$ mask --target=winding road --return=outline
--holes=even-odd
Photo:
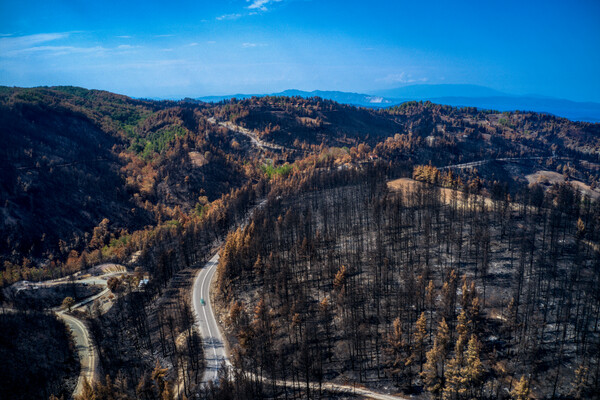
[[[70,314],[60,307],[56,307],[51,310],[70,328],[73,336],[81,365],[80,374],[74,391],[72,397],[82,394],[84,379],[91,383],[98,379],[98,357],[97,350],[91,340],[90,334],[85,322]],[[104,296],[110,292],[107,286],[107,281],[109,277],[122,275],[127,273],[124,267],[116,265],[114,266],[122,268],[119,271],[107,272],[101,275],[72,280],[70,276],[44,282],[22,282],[17,285],[17,291],[29,289],[34,286],[43,287],[48,287],[74,283],[103,286],[103,290],[95,295],[89,297],[73,305],[70,310],[75,310],[84,306]],[[95,267],[96,268],[106,265],[105,264]]]
[[[54,310],[57,316],[63,320],[71,330],[73,335],[81,366],[80,374],[72,397],[82,394],[84,379],[91,383],[98,379],[98,359],[97,350],[91,340],[89,332],[85,322],[71,315],[67,314],[65,310],[58,308]],[[127,272],[111,272],[99,276],[82,279],[74,282],[104,286],[103,290],[97,294],[81,301],[72,306],[71,311],[80,308],[102,297],[110,292],[107,286],[107,279],[112,276],[122,275]],[[67,284],[71,282],[68,280],[63,282],[53,282],[48,285]]]

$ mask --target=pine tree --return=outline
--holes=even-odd
[[[136,392],[137,398],[142,399],[150,399],[153,395],[153,389],[151,381],[148,378],[148,373],[144,373],[141,377],[136,388]]]
[[[440,364],[444,364],[444,360],[442,356],[442,347],[439,343],[437,338],[435,338],[433,347],[426,353],[426,362],[424,366],[423,371],[421,374],[424,384],[424,388],[436,398],[441,393],[444,384],[442,368]]]
[[[458,333],[458,337],[457,342],[462,338],[464,343],[461,344],[465,345],[467,336],[469,330],[468,327],[468,320],[466,314],[464,310],[463,309],[457,318],[457,322],[456,329]]]
[[[172,400],[174,399],[173,394],[170,387],[170,383],[169,382],[165,382],[164,388],[161,394],[161,400]]]
[[[457,282],[457,277],[456,272],[453,268],[448,275],[447,278],[442,287],[442,307],[443,317],[447,320],[453,321],[455,317],[456,294]]]
[[[571,394],[575,399],[583,399],[588,385],[587,380],[588,372],[588,368],[584,365],[580,365],[575,372],[575,378],[572,383]]]
[[[463,281],[461,289],[462,293],[461,299],[460,303],[464,311],[469,306],[472,300],[473,294],[471,290],[471,288],[468,284],[467,278],[464,274],[462,280]]]
[[[406,366],[416,363],[419,365],[419,371],[422,372],[423,370],[423,359],[425,344],[425,340],[427,336],[427,320],[424,312],[422,312],[416,324],[413,343],[411,347],[411,353],[410,357],[407,361]]]
[[[463,381],[464,387],[459,390],[459,393],[464,394],[468,394],[468,398],[479,398],[481,393],[482,379],[485,371],[480,359],[480,343],[475,335],[472,334],[467,346],[465,361],[465,364],[461,372],[461,376],[463,377]]]
[[[436,337],[440,345],[443,352],[444,358],[448,355],[448,348],[450,341],[450,337],[449,328],[445,320],[446,319],[442,319],[438,325],[438,328]]]
[[[506,319],[509,330],[512,333],[516,328],[518,321],[518,310],[514,297],[512,297],[506,309]]]
[[[462,352],[455,352],[455,356],[448,362],[447,367],[445,371],[445,385],[443,389],[443,399],[446,400],[457,399],[459,394],[460,389],[465,385],[461,376],[461,371],[463,367],[463,356]],[[458,346],[458,340],[457,342],[457,348]]]
[[[435,299],[435,290],[434,285],[432,280],[430,280],[426,288],[425,293],[425,298],[426,306],[429,311],[429,321],[430,325],[429,328],[430,336],[429,340],[432,341],[431,337],[433,333],[432,325],[433,321],[433,312],[435,304],[434,305]]]
[[[345,286],[347,275],[346,268],[343,264],[339,269],[335,276],[333,284],[335,290],[341,290],[341,288]]]
[[[394,378],[398,381],[404,371],[406,347],[406,343],[403,336],[402,324],[400,318],[396,318],[393,323],[392,332],[388,335],[387,340],[389,347],[388,353],[391,355],[392,364],[391,373]]]
[[[443,399],[456,399],[466,386],[466,382],[462,374],[465,364],[464,352],[467,341],[467,334],[468,332],[466,315],[464,310],[458,315],[457,331],[459,335],[455,345],[454,356],[448,363],[445,375],[446,384],[444,388],[443,395]]]
[[[528,400],[530,391],[529,384],[529,380],[523,375],[515,386],[511,392],[511,398],[515,400]]]
[[[586,228],[585,224],[580,217],[577,222],[577,231],[576,235],[577,239],[581,239],[585,236]]]
[[[155,367],[151,375],[151,379],[155,382],[156,387],[159,394],[163,393],[164,389],[167,384],[164,379],[168,370],[167,368],[162,368],[158,360],[157,359]]]
[[[468,308],[468,314],[469,318],[468,322],[468,326],[472,334],[473,333],[477,333],[481,329],[479,325],[480,319],[480,299],[478,296],[474,296]]]
[[[448,351],[448,346],[450,338],[448,325],[444,319],[442,319],[439,324],[433,346],[426,354],[426,362],[423,367],[423,372],[420,374],[424,382],[424,388],[436,398],[441,394],[444,386],[445,363]]]
[[[479,323],[481,302],[478,296],[474,280],[469,284],[465,274],[463,278],[461,305],[468,321],[467,325],[471,333],[477,332]]]

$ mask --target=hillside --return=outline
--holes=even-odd
[[[1,219],[0,258],[18,266],[48,265],[48,261],[65,261],[70,250],[100,250],[116,237],[173,218],[177,213],[193,211],[202,195],[211,202],[244,182],[237,151],[233,149],[224,133],[212,128],[198,112],[199,106],[161,102],[141,101],[110,93],[69,87],[18,89],[3,88],[0,92],[0,137],[4,144],[0,164],[3,172],[0,179]],[[107,231],[93,238],[94,227]]]
[[[507,157],[570,157],[596,164],[600,140],[600,124],[579,123],[542,114],[531,113],[485,112],[472,108],[457,108],[425,102],[409,102],[388,109],[380,110],[353,107],[318,98],[306,99],[299,97],[262,97],[242,100],[225,101],[209,108],[218,118],[229,121],[254,131],[261,139],[294,149],[316,150],[321,144],[332,147],[358,147],[361,143],[369,146],[376,156],[388,159],[396,157],[418,163],[431,162],[435,165],[441,166],[476,160]],[[575,167],[578,171],[590,168]]]
[[[569,380],[580,379],[579,391],[586,394],[598,375],[580,372],[597,370],[598,361],[589,350],[597,347],[597,272],[599,172],[600,126],[532,113],[494,113],[417,101],[378,110],[348,106],[316,97],[261,97],[210,104],[189,100],[178,102],[138,100],[106,92],[69,87],[0,89],[0,135],[5,144],[0,161],[0,179],[2,287],[19,280],[49,279],[105,262],[121,263],[134,273],[111,283],[112,308],[84,313],[95,341],[103,370],[132,399],[142,387],[151,399],[157,390],[151,376],[160,373],[189,394],[200,391],[203,359],[188,300],[195,271],[222,245],[216,294],[241,394],[251,384],[251,398],[283,396],[281,390],[241,378],[242,372],[284,380],[365,384],[372,389],[416,394],[459,391],[460,381],[434,386],[445,375],[435,370],[428,354],[437,348],[437,365],[466,368],[461,360],[468,341],[479,350],[482,371],[468,387],[470,395],[506,393],[525,375],[536,395],[550,397],[553,391],[569,397]],[[298,385],[282,390],[302,397],[311,388]],[[245,229],[237,229],[258,204],[262,203]],[[437,333],[447,345],[435,347]],[[36,306],[51,305],[39,297]],[[12,307],[19,300],[6,295]],[[32,288],[31,299],[42,296]],[[150,282],[139,285],[145,275]]]
[[[598,283],[598,203],[590,203],[568,185],[558,185],[545,193],[538,185],[522,191],[511,204],[510,196],[492,199],[472,187],[461,190],[440,190],[439,186],[413,183],[390,190],[380,169],[362,171],[340,171],[311,178],[299,178],[272,194],[266,207],[244,228],[231,233],[222,249],[217,272],[218,297],[236,367],[243,371],[283,381],[299,381],[303,399],[312,396],[308,382],[355,382],[388,393],[398,392],[420,398],[481,399],[519,398],[516,383],[525,381],[533,398],[598,398],[598,365]]]
[[[479,167],[478,178],[484,187],[498,180],[512,186],[527,183],[525,177],[541,169],[557,172],[594,188],[598,182],[597,152],[600,147],[600,126],[532,113],[503,113],[481,112],[472,108],[456,108],[425,102],[411,102],[387,109],[376,110],[349,106],[318,98],[286,97],[263,97],[209,104],[193,101],[174,102],[138,100],[107,92],[70,87],[28,89],[4,88],[0,89],[0,135],[4,143],[0,165],[3,172],[0,181],[1,228],[0,256],[12,272],[35,267],[58,268],[72,256],[71,269],[109,255],[111,243],[140,229],[201,211],[203,207],[235,188],[264,177],[264,163],[284,164],[326,155],[336,165],[377,160],[389,163],[390,173],[399,173],[415,164],[432,164],[439,167],[485,159],[538,157],[535,161],[524,161],[517,165],[503,165],[493,162]],[[281,146],[284,150],[257,148],[248,137],[230,128],[236,126],[246,129],[259,140]],[[79,258],[84,251],[92,260]],[[218,124],[228,122],[230,129]],[[465,171],[464,180],[472,179]]]

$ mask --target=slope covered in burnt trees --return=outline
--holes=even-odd
[[[523,176],[544,168],[595,187],[598,181],[597,151],[600,147],[600,125],[574,122],[541,114],[484,112],[471,108],[461,109],[424,102],[410,102],[390,109],[374,110],[353,107],[318,98],[266,97],[210,104],[188,101],[181,102],[138,100],[107,92],[73,87],[27,88],[0,88],[0,136],[5,144],[0,159],[0,256],[4,282],[48,276],[50,268],[74,270],[115,254],[112,249],[123,244],[134,231],[203,212],[209,203],[247,183],[287,174],[303,160],[323,168],[371,162],[376,159],[388,164],[388,174],[393,175],[416,164],[447,165],[477,160],[507,157],[542,157],[516,169],[494,163],[481,167],[478,176],[481,185],[491,187],[495,181],[504,181],[508,186],[525,182]],[[261,140],[285,146],[283,151],[260,150],[245,136],[216,124],[226,121],[252,130]]]
[[[541,398],[597,398],[600,376],[598,321],[600,310],[597,293],[599,283],[599,205],[564,184],[545,192],[537,185],[522,189],[512,203],[509,196],[493,201],[473,187],[460,191],[415,182],[390,191],[381,167],[299,176],[272,191],[268,203],[244,228],[230,234],[222,250],[217,272],[217,288],[236,369],[288,383],[305,398],[318,395],[308,382],[356,382],[382,390],[416,395],[430,393],[420,398],[470,399]]]
[[[299,97],[267,97],[224,101],[210,108],[212,113],[223,120],[228,120],[257,132],[258,136],[282,145],[295,146],[305,145],[354,146],[363,143],[373,146],[391,136],[398,134],[410,135],[423,141],[429,136],[429,144],[454,144],[464,147],[465,142],[479,140],[485,147],[498,153],[505,152],[515,153],[536,151],[543,152],[575,152],[585,154],[596,154],[600,144],[600,124],[574,122],[548,115],[528,112],[499,112],[480,110],[471,107],[459,108],[424,102],[409,102],[387,109],[376,110],[345,105],[318,98],[307,99]]]
[[[214,128],[197,111],[199,107],[169,102],[153,102],[136,100],[106,92],[67,87],[29,89],[5,88],[0,91],[0,137],[3,142],[0,184],[0,257],[15,279],[19,279],[19,270],[68,260],[71,250],[92,252],[111,245],[111,241],[141,228],[177,217],[178,213],[193,211],[202,196],[205,202],[212,201],[244,183],[245,175],[240,169],[240,152],[232,147],[227,133]],[[94,228],[98,228],[98,235],[94,236]],[[35,275],[22,277],[35,279]]]
[[[483,112],[414,102],[387,110],[365,110],[322,100],[277,97],[211,104],[136,100],[106,92],[67,87],[24,89],[0,88],[0,127],[5,144],[0,197],[2,242],[2,286],[20,279],[49,278],[104,261],[122,262],[136,269],[134,278],[122,281],[112,310],[106,314],[88,316],[104,370],[135,398],[137,386],[145,382],[149,399],[157,394],[150,384],[150,370],[168,368],[168,381],[181,383],[186,394],[196,391],[202,365],[186,309],[182,280],[205,261],[229,229],[242,223],[248,210],[270,192],[270,205],[244,230],[232,235],[224,248],[220,282],[238,372],[252,370],[263,376],[317,380],[362,380],[371,386],[388,385],[411,392],[427,391],[439,380],[438,394],[446,388],[443,373],[420,374],[434,365],[445,368],[466,352],[455,348],[455,338],[479,348],[485,374],[467,388],[472,393],[506,393],[520,376],[532,375],[531,384],[538,393],[570,394],[566,380],[576,377],[582,394],[598,379],[597,332],[590,328],[598,311],[597,298],[590,294],[597,283],[597,206],[567,184],[526,187],[523,176],[542,169],[592,187],[598,180],[598,125],[577,123],[537,114]],[[481,165],[478,171],[438,170],[435,166],[502,157],[542,157],[535,160]],[[384,183],[389,179],[413,174],[415,178],[437,186],[411,193],[390,193]],[[282,151],[261,148],[239,129],[227,129],[225,122],[250,129],[261,140],[285,146]],[[428,357],[438,335],[445,341],[442,319],[447,323],[450,341]],[[439,193],[457,189],[463,192],[448,205]],[[147,273],[151,281],[140,291],[137,283]],[[489,194],[494,206],[490,211],[481,199]],[[302,386],[291,390],[302,395]]]

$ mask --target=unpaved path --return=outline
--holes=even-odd
[[[548,156],[546,157],[531,157],[509,158],[505,158],[489,159],[470,162],[458,164],[450,165],[438,168],[439,170],[452,169],[464,169],[473,168],[493,161],[502,162],[515,162],[529,160],[544,160],[548,159],[567,160],[572,160],[572,158],[564,157]]]
[[[266,142],[257,137],[252,131],[246,128],[236,125],[229,121],[224,122],[218,121],[213,117],[208,118],[208,122],[222,126],[230,130],[241,134],[249,138],[253,145],[261,149],[266,150],[277,151],[281,151],[287,149],[282,146],[272,143]]]

